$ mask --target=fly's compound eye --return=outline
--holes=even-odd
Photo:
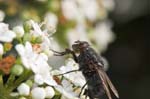
[[[72,47],[73,50],[75,51],[79,51],[79,44],[73,44]]]

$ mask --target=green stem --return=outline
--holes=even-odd
[[[25,70],[23,74],[14,82],[14,84],[11,89],[14,89],[18,86],[24,81],[28,79],[28,77],[33,73],[29,70]]]
[[[3,79],[1,74],[0,76],[0,99],[15,99],[15,97],[11,97],[10,94],[13,90],[17,88],[23,81],[27,80],[32,73],[30,70],[25,70],[23,74],[19,76],[19,77],[16,81],[15,79],[15,75],[11,74],[8,79],[4,87],[3,83]]]
[[[9,77],[9,78],[6,83],[5,86],[6,89],[8,89],[12,86],[13,86],[14,81],[15,79],[15,75],[11,74]]]
[[[0,93],[2,91],[3,87],[3,78],[1,73],[0,75]]]

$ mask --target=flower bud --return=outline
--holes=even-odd
[[[36,37],[35,40],[36,43],[42,43],[42,41],[43,41],[41,37]]]
[[[27,34],[24,34],[23,38],[23,42],[30,41],[31,39],[31,37],[29,33],[25,33]]]
[[[31,88],[33,84],[32,80],[27,80],[26,82],[27,86],[28,84]]]
[[[21,65],[17,65],[17,64],[13,66],[11,70],[11,73],[18,76],[22,74],[24,70],[23,66]]]
[[[30,88],[27,84],[23,83],[17,88],[17,89],[20,95],[25,95],[25,96],[29,95],[30,89]]]
[[[53,88],[49,86],[45,88],[46,96],[46,98],[52,98],[55,94],[55,92]]]
[[[13,45],[10,43],[4,43],[4,50],[6,51],[10,51]]]
[[[33,36],[31,38],[31,42],[34,43],[42,43],[43,40],[42,37],[38,37],[37,35],[37,37]]]
[[[37,87],[33,89],[32,89],[31,93],[32,97],[32,99],[45,99],[46,95],[44,88]]]
[[[41,75],[36,74],[34,78],[34,80],[38,85],[42,85],[44,82],[44,81]]]
[[[29,32],[32,27],[32,20],[29,20],[24,23],[24,28],[26,32]]]
[[[13,28],[13,30],[16,34],[17,37],[22,37],[24,34],[24,30],[22,26],[17,26]]]

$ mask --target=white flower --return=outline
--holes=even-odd
[[[96,0],[77,0],[78,4],[79,3],[82,13],[84,13],[84,16],[91,21],[93,21],[97,19],[97,16],[99,12],[99,8],[98,3]]]
[[[78,9],[77,4],[76,6],[76,1],[72,0],[63,0],[61,3],[63,13],[66,18],[70,20],[74,20],[80,15]]]
[[[58,85],[57,84],[50,73],[51,68],[50,67],[47,62],[48,58],[47,59],[45,58],[44,60],[44,56],[46,56],[41,54],[37,57],[37,59],[38,60],[34,61],[35,65],[31,67],[33,72],[36,74],[40,75],[42,77],[41,81],[43,78],[43,82],[49,85],[56,86],[54,85]]]
[[[30,24],[33,28],[34,29],[30,31],[31,35],[31,37],[32,35],[34,39],[34,37],[38,37],[43,41],[39,44],[39,48],[40,52],[44,52],[48,57],[49,55],[49,57],[53,55],[52,51],[50,51],[50,48],[52,48],[52,40],[53,42],[52,37],[49,37],[54,33],[49,34],[48,35],[47,30],[43,31],[41,29],[38,23],[37,23],[32,20],[31,20],[27,22],[29,23],[27,24]],[[54,43],[53,45],[55,45]]]
[[[28,69],[30,69],[36,74],[38,74],[38,78],[40,74],[40,77],[43,77],[39,79],[42,80],[43,80],[44,83],[51,85],[57,85],[57,84],[50,73],[51,68],[50,67],[47,62],[48,61],[48,57],[43,53],[38,54],[34,52],[32,46],[30,42],[26,42],[25,46],[21,44],[16,45],[16,49],[17,51],[21,57],[22,62],[24,66]],[[36,79],[35,77],[35,82],[37,82]]]
[[[36,74],[34,78],[34,80],[36,84],[41,85],[45,82],[44,81],[41,75],[37,74]]]
[[[35,62],[38,55],[39,54],[36,54],[33,50],[32,46],[30,42],[27,42],[26,41],[25,46],[22,44],[20,44],[16,45],[16,49],[19,54],[21,57],[22,62],[24,66],[28,69],[32,69],[30,68],[36,64],[33,62]]]
[[[55,94],[55,92],[53,88],[49,86],[48,86],[45,88],[46,98],[52,98]]]
[[[31,30],[31,32],[33,35],[34,36],[41,36],[45,35],[42,31],[39,25],[39,24],[32,20],[29,21],[29,22],[33,28],[33,30]]]
[[[111,29],[111,25],[110,22],[102,22],[98,24],[95,29],[94,36],[94,40],[95,40],[97,45],[99,46],[101,51],[103,51],[107,48],[108,44],[112,42],[113,40],[114,42],[115,36],[112,31]]]
[[[25,95],[25,96],[29,95],[30,89],[30,88],[27,84],[23,83],[19,86],[18,87],[17,89],[20,95]]]
[[[99,12],[99,6],[96,0],[63,0],[61,3],[63,13],[66,18],[70,20],[75,20],[79,22],[79,20],[86,20],[86,18],[90,20],[91,21],[95,21],[97,19]]]
[[[48,33],[41,30],[39,25],[37,24],[39,23],[37,23],[32,20],[30,20],[32,27],[33,25],[33,30],[31,30],[31,34],[36,37],[41,37],[42,39],[42,43],[40,44],[41,46],[41,50],[45,50],[50,48],[51,47],[51,43],[49,39],[49,35],[51,34],[48,34]]]
[[[74,29],[70,29],[67,34],[67,37],[70,45],[71,45],[75,42],[73,41],[79,40],[84,41],[88,41],[89,42],[87,34],[86,29],[84,25],[84,24],[81,23],[80,25],[80,23],[78,24],[77,25]]]
[[[64,74],[64,76],[68,79],[72,81],[70,82],[72,82],[77,86],[78,86],[82,87],[86,82],[84,77],[80,71],[76,72],[73,72],[68,74]],[[67,62],[66,66],[64,66],[60,67],[60,71],[63,73],[65,73],[69,71],[76,70],[80,69],[79,68],[78,64],[73,61],[75,60],[69,59]]]
[[[61,93],[62,93],[63,96],[67,98],[65,99],[79,99],[78,96],[78,94],[73,91],[73,86],[69,81],[65,80],[62,81],[62,86],[59,85],[55,86],[55,89]]]
[[[0,55],[3,55],[4,51],[3,46],[0,42]]]
[[[17,37],[22,37],[24,34],[24,30],[22,26],[15,26],[13,29],[13,30],[16,34]]]
[[[1,9],[0,12],[0,22],[4,20],[5,14]]]
[[[49,13],[46,14],[44,21],[46,25],[46,30],[47,28],[49,33],[49,31],[53,33],[53,32],[57,31],[54,29],[56,29],[58,21],[57,16],[54,14],[49,12]]]
[[[36,87],[37,88],[33,88],[31,92],[32,98],[33,99],[45,99],[46,95],[44,88]]]
[[[0,23],[0,41],[5,42],[11,42],[16,36],[16,34],[12,31],[8,29],[8,24],[2,23]]]

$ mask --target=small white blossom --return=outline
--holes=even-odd
[[[16,35],[13,31],[9,30],[8,25],[9,24],[1,23],[0,24],[0,41],[5,42],[11,42],[16,36]]]
[[[40,75],[43,78],[41,79],[40,80],[44,79],[43,80],[43,82],[49,85],[57,85],[57,84],[50,73],[51,68],[50,67],[47,62],[48,61],[48,57],[43,53],[38,54],[34,52],[32,46],[30,42],[26,42],[25,46],[21,44],[16,45],[16,49],[17,51],[21,57],[22,62],[24,66],[28,69],[30,69],[36,74]]]
[[[111,28],[111,23],[109,22],[103,22],[101,23],[100,23],[96,26],[95,31],[93,34],[94,34],[94,40],[95,40],[97,45],[99,46],[101,51],[103,51],[107,48],[108,44],[112,42],[113,40],[114,42],[115,36],[112,31]]]
[[[86,18],[91,21],[95,21],[97,19],[99,12],[100,14],[99,10],[99,6],[97,0],[64,0],[62,2],[61,1],[62,11],[65,17],[70,20],[75,20],[79,22],[79,19],[81,22],[81,18],[83,20],[86,20]]]
[[[97,19],[97,16],[99,12],[99,6],[97,0],[77,0],[78,4],[79,3],[81,11],[82,11],[83,14],[84,12],[84,16],[91,21],[93,21]]]
[[[51,34],[49,34],[45,31],[43,31],[41,30],[39,25],[37,24],[39,23],[37,23],[32,20],[30,20],[31,25],[33,26],[33,30],[31,30],[31,34],[36,37],[41,37],[42,41],[41,45],[40,43],[41,47],[41,50],[45,50],[50,48],[51,47],[51,43],[49,39],[49,35]]]
[[[55,86],[55,89],[61,93],[62,93],[63,96],[67,98],[65,99],[79,99],[78,96],[78,94],[73,91],[73,86],[69,81],[65,80],[62,81],[62,86],[59,85]]]
[[[52,98],[55,94],[55,92],[53,88],[49,86],[48,86],[45,88],[46,98]]]
[[[42,31],[39,25],[39,24],[32,20],[29,21],[29,22],[33,28],[33,30],[31,30],[32,35],[35,36],[41,36],[45,35]]]
[[[36,87],[37,88],[33,88],[31,92],[32,98],[33,99],[45,99],[46,95],[44,88]]]
[[[70,20],[74,20],[80,15],[79,12],[78,8],[76,4],[76,1],[72,0],[63,0],[61,3],[63,13],[66,18]]]
[[[43,80],[46,84],[54,86],[57,85],[57,84],[50,73],[51,68],[50,67],[46,61],[48,60],[44,61],[43,55],[42,57],[42,54],[40,54],[37,58],[37,60],[33,62],[37,65],[35,65],[32,67],[31,67],[33,71],[35,74],[39,74],[42,78],[41,81],[43,78]]]
[[[45,82],[44,81],[41,75],[37,74],[36,74],[34,78],[34,80],[36,84],[41,85]]]
[[[22,37],[24,34],[24,30],[22,26],[15,26],[13,29],[13,30],[16,34],[17,37]]]
[[[0,43],[0,55],[3,55],[4,51],[3,45]]]
[[[4,20],[5,14],[1,9],[0,11],[0,22],[2,22]]]
[[[55,29],[56,29],[58,21],[58,19],[56,15],[52,13],[47,13],[44,20],[46,27],[47,30],[48,28],[48,32],[52,32],[52,33],[56,31]]]
[[[36,64],[34,63],[36,60],[36,56],[37,58],[38,54],[36,54],[33,50],[32,46],[30,42],[26,42],[25,45],[21,44],[16,45],[16,49],[19,54],[21,57],[22,62],[24,66],[28,69],[32,69],[30,68]]]
[[[72,81],[70,82],[72,82],[77,86],[81,86],[82,87],[86,82],[84,77],[80,71],[76,72],[73,72],[68,74],[64,74],[64,76],[68,79]],[[73,61],[75,60],[70,59],[66,62],[68,63],[64,66],[61,66],[60,69],[61,72],[63,73],[74,70],[78,70],[79,68],[78,64]]]
[[[30,89],[30,88],[27,84],[23,83],[19,86],[18,87],[17,89],[20,95],[25,95],[25,96],[29,95]]]
[[[80,22],[74,29],[70,29],[67,34],[67,37],[70,45],[72,45],[76,40],[87,41],[89,42],[87,34],[86,29],[84,24],[80,24]]]

